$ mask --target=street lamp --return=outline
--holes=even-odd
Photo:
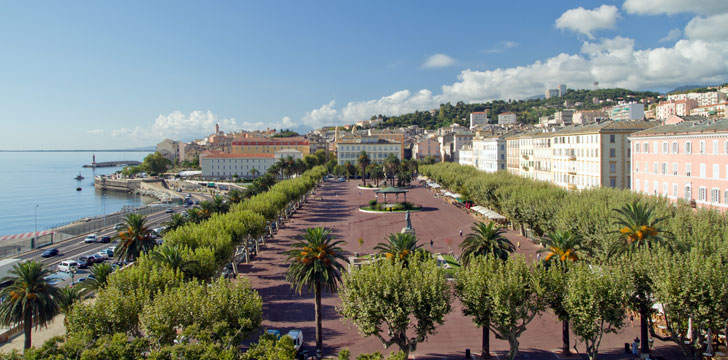
[[[34,209],[34,232],[31,245],[31,249],[35,248],[35,244],[37,235],[37,210],[39,206],[37,203]]]

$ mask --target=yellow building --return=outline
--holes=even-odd
[[[302,137],[292,137],[288,138],[243,138],[235,139],[232,143],[232,154],[275,154],[278,150],[291,149],[299,151],[305,156],[310,153],[310,144],[308,140]]]

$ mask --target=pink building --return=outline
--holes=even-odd
[[[436,138],[425,138],[416,142],[413,147],[413,158],[420,160],[424,159],[429,156],[433,157],[437,161],[441,160],[440,148],[440,144]]]
[[[674,200],[683,199],[697,206],[715,208],[722,211],[728,208],[728,118],[698,121],[692,120],[659,126],[634,133],[630,136],[632,160],[631,177],[633,191],[653,195],[664,196]]]
[[[660,102],[656,107],[656,118],[662,120],[666,119],[674,115],[682,116],[686,116],[691,115],[691,110],[698,107],[698,102],[694,99],[685,99],[681,100],[676,100],[665,102]]]

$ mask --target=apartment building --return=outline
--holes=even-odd
[[[236,176],[240,178],[250,179],[257,175],[266,173],[271,166],[277,161],[282,158],[291,157],[295,159],[300,159],[304,156],[300,151],[292,149],[284,149],[273,153],[257,153],[247,154],[239,153],[235,154],[220,152],[204,152],[200,154],[200,164],[202,172],[202,177],[208,179],[228,179]]]
[[[441,161],[442,158],[440,154],[440,144],[436,138],[429,137],[431,138],[424,138],[419,140],[414,143],[412,152],[415,159],[420,160],[424,159],[428,157],[433,157],[437,161]]]
[[[506,113],[502,113],[498,114],[498,124],[501,125],[513,125],[517,123],[517,116],[515,113],[509,112],[504,112]]]
[[[583,111],[578,111],[574,112],[572,119],[572,123],[578,125],[584,125],[594,123],[603,120],[607,120],[609,116],[606,112],[599,110],[585,110]]]
[[[521,167],[520,162],[521,157],[520,152],[520,147],[519,138],[525,134],[514,134],[516,135],[507,136],[505,137],[506,147],[506,170],[511,174],[516,175],[520,175],[520,171]]]
[[[690,115],[692,110],[698,106],[697,100],[693,99],[685,99],[683,100],[676,100],[664,102],[660,102],[655,108],[656,114],[656,118],[660,120],[666,119],[673,115],[682,116],[686,116]]]
[[[633,103],[628,103],[616,105],[611,108],[610,115],[610,119],[616,121],[628,121],[643,120],[644,116],[644,104],[636,102],[631,102]]]
[[[299,151],[304,155],[310,154],[310,144],[308,140],[302,137],[278,138],[248,137],[237,137],[232,142],[232,148],[230,153],[235,154],[275,154],[278,150],[291,149]]]
[[[674,200],[683,199],[697,206],[723,210],[728,208],[728,118],[712,120],[687,121],[655,127],[635,133],[630,136],[633,157],[632,176],[632,190],[647,194],[667,197]]]
[[[672,94],[668,95],[668,101],[692,99],[697,101],[697,106],[701,106],[712,105],[727,101],[726,100],[726,93],[721,91],[710,91],[708,92],[695,92],[679,94]]]
[[[480,112],[472,112],[469,117],[470,123],[469,128],[473,130],[476,126],[481,125],[488,124],[489,121],[488,116],[487,110]]]
[[[471,166],[475,166],[474,161],[473,150],[472,143],[471,145],[467,145],[463,146],[464,147],[459,150],[458,163],[461,165]]]
[[[690,114],[694,115],[715,118],[722,118],[726,117],[726,109],[728,106],[728,102],[719,103],[710,105],[699,106],[691,110]]]
[[[369,129],[366,133],[367,136],[373,137],[393,142],[399,143],[402,150],[399,156],[400,159],[404,158],[404,148],[405,132],[398,130],[385,130]]]
[[[175,163],[178,161],[183,161],[185,158],[185,151],[186,143],[169,139],[165,139],[156,145],[156,152],[160,153],[163,157],[169,160],[173,163]]]
[[[506,141],[504,137],[501,136],[497,137],[474,138],[472,143],[473,159],[473,166],[482,171],[490,173],[493,173],[497,171],[505,171],[507,162],[506,157]]]
[[[402,159],[402,144],[398,142],[380,138],[372,136],[357,137],[340,139],[336,144],[337,165],[343,165],[348,161],[355,165],[362,150],[366,151],[372,163],[382,163],[390,154],[394,154],[398,159]]]

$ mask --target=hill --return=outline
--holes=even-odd
[[[638,101],[644,98],[653,98],[659,96],[659,93],[646,91],[642,92],[625,89],[615,88],[613,89],[581,90],[569,89],[564,96],[546,99],[534,98],[527,100],[496,100],[485,103],[475,103],[467,104],[461,101],[453,105],[451,103],[441,104],[439,108],[432,113],[428,111],[410,113],[391,117],[383,116],[383,122],[377,127],[382,128],[395,128],[416,125],[428,129],[433,129],[457,123],[465,126],[469,124],[468,116],[472,112],[488,110],[491,122],[497,121],[497,114],[505,112],[512,112],[516,114],[520,122],[529,123],[537,123],[540,116],[547,116],[565,108],[563,103],[567,100],[570,104],[568,108],[572,108],[577,101],[583,104],[578,108],[583,110],[597,109],[615,104],[620,100],[631,100]],[[593,104],[594,97],[606,101],[601,104]]]

